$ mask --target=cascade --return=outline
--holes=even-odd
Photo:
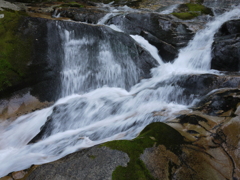
[[[133,63],[131,53],[119,46],[111,44],[111,38],[105,36],[101,39],[88,35],[83,29],[80,33],[74,29],[66,28],[60,21],[56,24],[59,29],[63,43],[63,50],[62,91],[61,98],[53,106],[21,116],[16,120],[10,124],[2,123],[0,130],[0,161],[5,163],[0,163],[0,177],[6,175],[10,172],[27,168],[33,164],[41,164],[56,160],[70,153],[108,141],[119,139],[133,139],[147,125],[152,122],[163,121],[170,117],[174,117],[174,113],[187,109],[198,100],[196,96],[183,96],[184,89],[176,85],[172,85],[179,75],[190,73],[213,73],[209,70],[210,54],[209,55],[213,36],[222,23],[230,19],[239,18],[239,10],[237,8],[218,17],[213,21],[208,23],[205,29],[199,32],[189,44],[189,45],[181,50],[178,58],[172,63],[163,63],[153,48],[142,37],[136,36],[132,36],[143,48],[148,49],[156,59],[160,65],[152,70],[152,78],[148,79],[144,79],[137,83],[139,71],[135,64]],[[163,116],[154,117],[152,113],[156,111],[163,112]],[[125,65],[122,59],[126,59],[129,64]],[[94,71],[97,67],[99,71]],[[96,49],[92,50],[93,45]]]
[[[143,73],[139,66],[139,60],[137,47],[131,47],[130,51],[126,44],[132,41],[130,39],[124,44],[113,39],[114,34],[110,32],[105,32],[105,30],[99,26],[95,26],[94,29],[84,27],[77,29],[73,29],[73,25],[69,28],[61,22],[57,22],[58,32],[60,35],[63,48],[62,65],[61,77],[62,81],[61,90],[61,97],[77,93],[81,94],[101,87],[105,85],[112,87],[120,87],[129,90],[132,86],[138,82]],[[118,37],[124,38],[121,32]]]

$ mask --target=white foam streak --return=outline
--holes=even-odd
[[[152,45],[145,39],[141,36],[137,35],[131,35],[132,38],[137,42],[152,55],[152,57],[156,59],[161,66],[163,63],[162,59],[161,58],[158,54],[158,51],[156,47]]]
[[[173,12],[179,5],[180,4],[174,4],[176,5],[172,5],[167,8],[164,10],[159,13],[161,14],[169,14]]]

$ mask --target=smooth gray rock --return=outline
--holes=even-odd
[[[42,165],[38,167],[32,172],[30,174],[26,179],[27,180],[86,180],[106,180],[111,179],[113,170],[114,171],[117,166],[126,166],[129,161],[129,157],[126,153],[116,150],[112,150],[107,147],[102,147],[96,146],[91,148],[80,151],[67,156],[57,161]]]

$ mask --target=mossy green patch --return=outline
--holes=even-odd
[[[119,150],[127,153],[130,158],[130,162],[129,162],[127,167],[122,167],[120,166],[116,168],[111,177],[115,180],[126,180],[139,179],[145,180],[150,179],[154,179],[149,172],[142,161],[140,160],[140,156],[144,151],[147,148],[155,146],[162,144],[168,149],[177,154],[181,153],[180,145],[184,143],[184,140],[180,133],[171,127],[165,124],[160,122],[156,122],[149,125],[142,131],[138,137],[132,140],[120,140],[108,142],[102,145],[109,147],[113,149]]]
[[[187,20],[193,19],[194,18],[200,15],[199,13],[185,12],[181,12],[183,13],[172,13],[173,15],[180,19]]]
[[[211,9],[204,6],[205,5],[197,4],[188,3],[186,4],[190,12],[197,12],[197,11],[202,13],[203,14],[211,14],[212,13]]]
[[[5,11],[1,11],[0,14],[4,14],[4,18],[0,18],[0,91],[1,91],[5,88],[17,83],[19,80],[23,79],[26,72],[27,65],[27,61],[28,63],[30,57],[31,41],[26,39],[23,40],[19,35],[18,25],[21,19],[21,17],[26,15],[26,14],[22,12],[18,12],[6,10]]]
[[[204,14],[213,15],[212,11],[211,9],[200,4],[186,3],[188,4],[181,4],[179,7],[179,11],[181,12],[177,12],[171,13],[175,16],[180,19],[187,20],[192,19],[200,15]]]

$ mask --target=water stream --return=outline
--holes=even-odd
[[[134,39],[144,48],[151,52],[151,55],[159,62],[160,66],[156,68],[152,69],[152,78],[143,80],[137,84],[138,70],[132,62],[127,51],[120,55],[113,52],[109,39],[97,40],[87,36],[78,37],[74,30],[66,30],[59,23],[55,23],[64,40],[63,46],[64,52],[64,64],[62,72],[62,97],[52,106],[20,117],[9,125],[5,124],[1,124],[0,133],[0,162],[5,162],[0,164],[0,177],[6,175],[10,172],[24,169],[33,164],[41,164],[56,160],[72,152],[104,142],[117,139],[133,139],[146,125],[156,121],[163,121],[171,117],[174,117],[174,113],[187,109],[197,100],[192,96],[182,96],[183,90],[182,88],[168,84],[157,86],[156,85],[167,80],[174,81],[175,77],[182,74],[201,73],[213,73],[210,69],[210,52],[214,34],[221,25],[227,20],[240,17],[239,9],[237,8],[218,17],[213,21],[208,23],[205,29],[198,32],[194,38],[187,47],[181,50],[178,58],[172,63],[163,63],[156,51],[148,42],[141,37],[137,36],[128,37]],[[43,133],[35,143],[28,142],[39,133],[41,128],[44,124]],[[124,57],[129,63],[125,70],[119,60]],[[152,113],[156,111],[162,112],[162,116],[154,117]],[[93,53],[91,50],[93,44],[98,49]],[[93,64],[93,60],[97,64],[95,67]],[[98,67],[98,71],[93,70]],[[126,87],[126,77],[128,82]]]

